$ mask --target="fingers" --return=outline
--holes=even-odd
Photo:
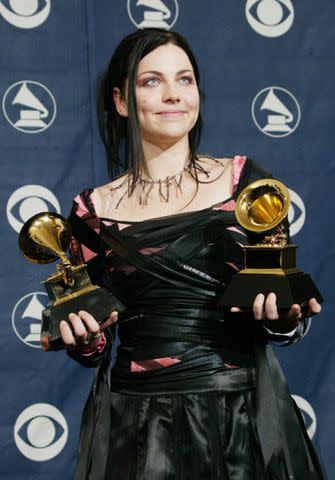
[[[50,350],[50,341],[48,336],[41,336],[41,349],[44,351]]]
[[[302,316],[302,309],[301,305],[297,304],[293,304],[287,315],[287,318],[290,320],[297,320],[301,318]]]
[[[78,314],[72,313],[68,315],[68,322],[64,321],[60,321],[60,332],[62,340],[66,348],[77,347],[84,347],[88,345],[92,345],[100,339],[100,335],[102,331],[117,321],[118,317],[118,313],[114,310],[108,319],[100,325],[94,318],[92,315],[85,311],[79,311]]]
[[[253,305],[253,310],[254,318],[257,320],[261,320],[265,318],[265,298],[264,294],[260,293],[255,297],[255,299]]]
[[[321,312],[321,306],[317,301],[315,298],[311,298],[308,303],[308,309],[307,316],[312,316],[317,314]]]
[[[265,317],[269,320],[277,320],[279,319],[279,315],[277,307],[277,297],[275,293],[271,292],[266,298],[265,303],[265,309],[264,307],[265,313]]]
[[[100,330],[102,331],[113,324],[118,320],[118,312],[114,311],[112,312],[111,312],[110,316],[104,323],[100,324]]]
[[[277,303],[277,298],[276,293],[272,292],[265,296],[262,292],[256,295],[252,308],[255,320],[286,321],[296,321],[298,324],[298,320],[304,316],[313,316],[321,312],[321,306],[314,297],[304,304],[293,304],[289,310],[278,310]],[[242,312],[243,310],[235,306],[231,308],[231,312]]]
[[[62,339],[64,344],[68,347],[82,346],[88,343],[93,337],[99,338],[100,330],[98,322],[94,319],[92,315],[85,311],[81,311],[77,313],[79,314],[71,313],[68,317],[69,323],[64,321],[60,322],[60,331]]]
[[[309,317],[316,315],[321,312],[321,306],[317,301],[315,298],[311,298],[308,302],[304,302],[300,305],[296,304],[292,305],[291,309],[289,313],[289,318],[294,318]]]
[[[60,330],[60,334],[64,345],[68,348],[76,345],[76,341],[74,336],[70,327],[66,321],[61,321],[59,326]]]
[[[235,307],[231,307],[230,311],[232,312],[236,312],[234,313],[238,312],[242,312],[243,310],[241,308]]]

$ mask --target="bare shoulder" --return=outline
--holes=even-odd
[[[208,155],[199,155],[199,160],[202,164],[212,166],[220,166],[220,165],[224,166],[228,163],[232,163],[234,159],[229,157],[215,157]]]
[[[223,170],[221,169],[228,170],[232,168],[234,159],[233,158],[225,157],[215,157],[204,155],[200,155],[199,158],[199,162],[203,168],[204,168],[210,173],[218,173]]]
[[[97,216],[101,217],[105,217],[110,216],[106,213],[110,213],[115,207],[117,203],[119,198],[123,195],[125,189],[128,189],[129,172],[126,172],[112,181],[100,186],[96,187],[93,191],[91,197],[94,204]]]

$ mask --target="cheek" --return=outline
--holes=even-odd
[[[198,91],[193,91],[195,92],[189,92],[191,93],[187,96],[186,100],[189,106],[193,108],[195,110],[199,110],[200,104],[200,99]]]
[[[153,110],[152,101],[148,98],[141,99],[141,100],[137,102],[137,112],[139,116],[142,116],[152,112]]]
[[[153,94],[147,93],[149,94],[142,94],[139,96],[137,98],[136,102],[138,110],[142,109],[143,110],[149,110],[155,106],[156,102],[155,98]]]

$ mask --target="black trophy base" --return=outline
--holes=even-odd
[[[41,337],[47,340],[47,344],[50,345],[50,349],[62,348],[62,344],[60,336],[59,324],[63,320],[67,320],[70,313],[76,313],[81,310],[85,310],[93,316],[99,324],[103,322],[110,316],[111,311],[123,312],[125,309],[124,305],[108,291],[102,288],[98,288],[88,293],[83,294],[69,300],[59,305],[49,305],[42,311],[42,322]]]
[[[255,298],[258,293],[263,293],[265,296],[272,292],[276,293],[277,299],[277,305],[279,309],[290,309],[293,304],[301,304],[314,297],[319,303],[323,303],[323,299],[310,276],[302,271],[297,273],[284,275],[260,274],[238,274],[234,276],[227,286],[223,295],[219,303],[220,306],[227,307],[235,306],[244,309],[251,309]]]

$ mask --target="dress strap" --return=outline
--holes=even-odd
[[[112,251],[137,268],[160,280],[167,281],[175,285],[182,286],[191,282],[195,288],[199,288],[208,295],[213,286],[212,284],[204,280],[197,279],[194,275],[178,269],[175,261],[173,261],[173,256],[168,255],[164,256],[164,250],[154,257],[150,257],[139,252],[137,243],[134,238],[128,238],[113,228],[109,229],[103,224],[101,224],[101,234],[104,241]],[[195,236],[195,232],[208,228],[208,226],[198,214],[192,221],[186,222],[183,226],[179,226],[178,245],[179,252],[185,252],[195,248],[194,239],[199,243],[198,248],[204,244],[204,236]],[[172,241],[170,245],[166,248],[167,252],[171,249],[174,242]],[[212,233],[217,236],[217,231]],[[182,248],[188,245],[188,249]],[[189,230],[192,224],[192,231]]]
[[[73,207],[68,218],[71,228],[73,234],[78,241],[97,254],[104,253],[104,249],[103,245],[102,240],[99,234],[94,231],[85,221],[85,220],[78,216],[74,208]]]

